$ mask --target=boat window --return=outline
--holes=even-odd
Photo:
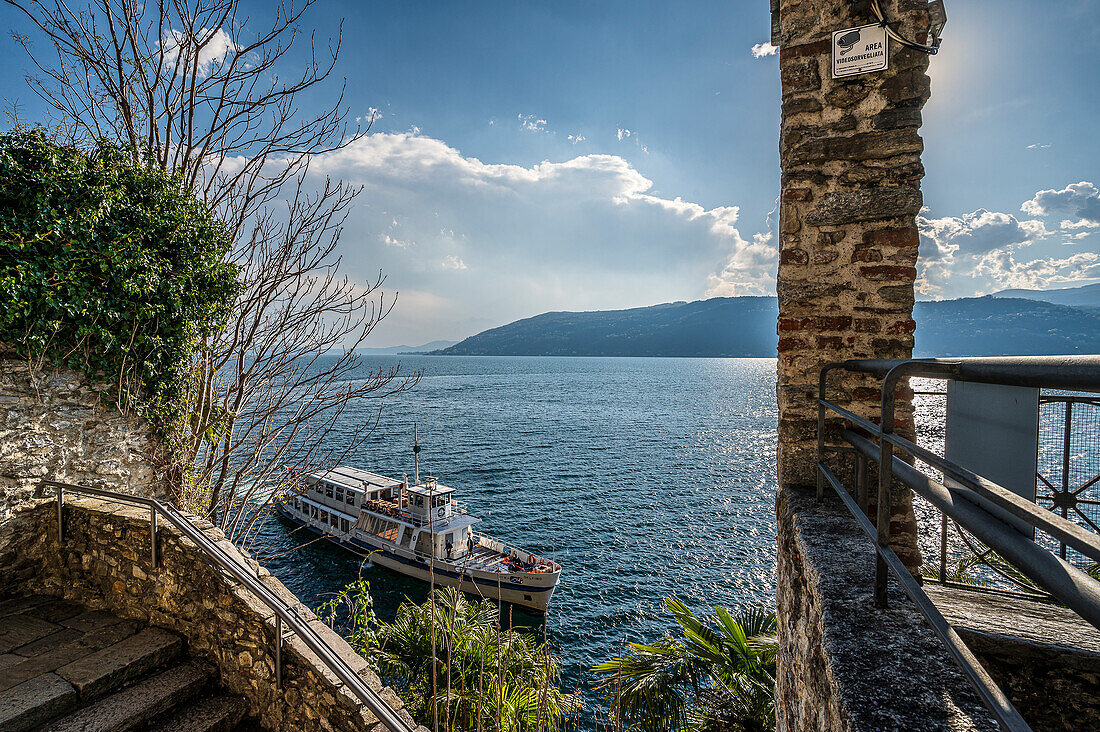
[[[335,494],[334,496],[337,502],[343,502],[344,496],[344,488],[338,485],[335,489]]]
[[[323,492],[323,485],[320,483],[316,483],[318,484],[315,484],[313,489],[315,493],[322,494]]]
[[[349,524],[347,519],[342,518],[340,519],[341,527],[341,531],[345,533],[349,532]]]
[[[325,483],[325,496],[329,498],[333,498],[333,487],[331,483]]]
[[[318,515],[318,510],[316,506],[315,506],[310,505],[310,517],[315,519]]]
[[[423,497],[421,496],[416,496],[415,499],[415,505],[418,507],[422,507],[424,506]]]
[[[320,514],[321,522],[327,524],[329,520],[329,515],[328,511],[321,510]]]
[[[355,494],[349,490],[346,495],[346,503],[349,505],[355,505]]]
[[[295,510],[300,511],[301,509],[301,504],[300,499],[296,498],[295,498],[293,503],[294,507]]]

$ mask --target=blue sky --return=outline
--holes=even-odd
[[[365,282],[383,268],[389,290],[399,292],[398,306],[376,334],[373,346],[456,338],[547,310],[626,307],[718,295],[774,293],[775,249],[770,232],[778,186],[779,58],[760,46],[769,34],[768,2],[319,3],[305,21],[323,37],[332,35],[343,16],[345,43],[338,72],[346,78],[353,116],[381,112],[368,138],[322,162],[324,172],[365,185],[341,243],[348,273]],[[932,93],[922,130],[926,143],[920,289],[924,298],[971,296],[1010,287],[1063,287],[1100,281],[1100,151],[1097,140],[1100,4],[1079,0],[1040,3],[1006,0],[994,4],[950,0],[942,53],[931,61]],[[20,101],[25,122],[42,116],[22,77],[29,65],[9,38],[1,40],[9,62],[0,69],[0,98]],[[4,8],[5,27],[22,30],[20,19]],[[266,18],[268,4],[256,3],[249,14]]]

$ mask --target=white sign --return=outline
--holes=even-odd
[[[881,71],[888,68],[888,37],[885,28],[877,24],[837,31],[832,34],[832,78],[839,78],[871,72]]]

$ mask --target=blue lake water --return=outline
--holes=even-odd
[[[422,475],[430,473],[457,490],[484,533],[557,559],[564,567],[548,618],[548,634],[562,661],[566,686],[575,686],[581,670],[618,653],[623,641],[659,638],[671,623],[660,602],[673,594],[703,613],[713,606],[774,600],[775,514],[775,359],[697,359],[401,356],[368,358],[366,366],[422,370],[418,386],[384,404],[376,430],[346,463],[392,476],[412,472],[412,422],[419,423]],[[357,576],[361,560],[322,541],[288,552],[310,538],[292,533],[290,524],[272,518],[256,548],[274,574],[312,607]],[[423,599],[427,587],[381,568],[365,568],[380,617],[389,618],[403,598]],[[348,410],[332,441],[377,417],[377,403]],[[519,616],[514,620],[541,626],[541,620]]]

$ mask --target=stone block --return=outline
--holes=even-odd
[[[784,151],[783,156],[786,163],[793,166],[821,164],[836,160],[846,160],[853,161],[890,158],[901,155],[920,154],[923,150],[923,141],[915,129],[902,128],[896,130],[865,132],[842,136],[834,135],[810,139]],[[855,127],[854,121],[822,132],[843,132]]]
[[[804,223],[814,226],[838,226],[851,223],[914,217],[923,205],[923,200],[919,189],[914,188],[882,187],[874,187],[859,190],[828,193],[804,217]]]

